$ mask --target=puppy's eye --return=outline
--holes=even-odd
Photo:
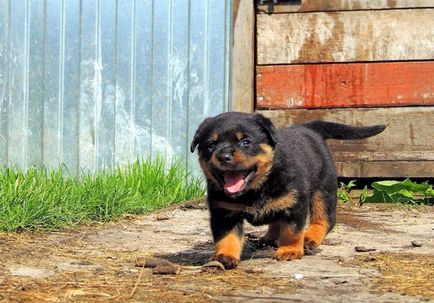
[[[247,139],[243,139],[240,143],[241,146],[247,146],[251,144],[251,141]]]
[[[209,143],[208,143],[207,147],[210,152],[214,151],[215,147],[216,147],[216,143],[215,142],[211,142]]]

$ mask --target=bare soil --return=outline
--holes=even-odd
[[[434,302],[434,208],[429,206],[409,207],[388,205],[340,206],[338,212],[338,224],[318,250],[308,253],[303,259],[289,262],[279,262],[272,259],[273,247],[257,248],[255,244],[258,234],[265,231],[264,227],[258,228],[247,225],[246,230],[248,236],[242,262],[238,269],[227,271],[202,271],[202,265],[206,263],[212,252],[212,243],[208,223],[208,213],[203,201],[193,201],[155,214],[126,217],[119,221],[102,225],[81,227],[77,230],[49,233],[0,233],[0,302],[240,302]],[[136,267],[134,262],[139,258],[156,257],[171,261],[181,270],[179,275],[163,275],[153,274],[152,268]]]

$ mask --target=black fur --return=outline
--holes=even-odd
[[[205,120],[198,128],[191,145],[192,152],[198,147],[199,157],[207,179],[207,197],[211,217],[210,222],[215,243],[232,231],[242,238],[242,226],[244,219],[257,226],[277,222],[286,222],[294,234],[302,233],[308,224],[313,211],[313,200],[319,196],[325,212],[328,232],[334,227],[336,218],[337,180],[334,161],[324,139],[361,139],[375,135],[383,131],[386,126],[380,125],[365,127],[356,127],[324,121],[315,121],[276,130],[270,120],[259,114],[228,112]],[[275,202],[290,194],[288,201],[293,197],[295,201],[286,208]],[[239,170],[247,175],[244,188],[239,185]],[[268,169],[260,169],[264,161],[270,161]],[[229,188],[228,183],[238,183]],[[216,258],[225,262],[226,258]],[[237,138],[241,132],[243,138]],[[232,176],[233,181],[226,182]],[[261,182],[255,183],[260,178]]]
[[[347,125],[331,122],[318,120],[305,123],[303,125],[319,134],[325,139],[333,139],[346,140],[361,139],[373,136],[383,132],[387,125],[377,125],[366,127],[355,127]]]

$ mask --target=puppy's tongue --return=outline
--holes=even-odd
[[[230,193],[236,193],[241,191],[244,185],[244,174],[241,172],[225,172],[224,176],[225,182],[224,186],[225,190],[229,192]]]

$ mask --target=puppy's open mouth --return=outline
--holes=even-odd
[[[225,171],[224,174],[224,188],[225,192],[231,195],[236,195],[244,191],[249,181],[252,179],[254,174],[255,174],[255,170],[249,170],[247,171]]]

